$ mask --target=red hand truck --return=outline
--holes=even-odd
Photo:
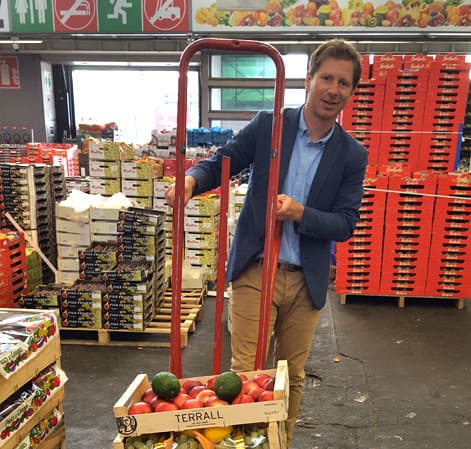
[[[285,84],[284,64],[279,52],[269,44],[252,40],[238,40],[218,38],[204,38],[193,42],[186,47],[181,56],[179,66],[177,123],[176,138],[176,165],[175,198],[173,213],[173,243],[172,276],[171,280],[172,290],[171,306],[172,310],[170,340],[170,371],[180,378],[182,377],[181,351],[181,320],[182,268],[184,236],[184,187],[186,144],[187,100],[187,76],[190,59],[197,52],[203,50],[219,50],[232,52],[261,53],[271,57],[276,67],[276,74],[274,90],[274,112],[269,173],[265,239],[259,326],[257,352],[254,369],[264,369],[266,352],[269,340],[268,335],[271,305],[281,237],[281,222],[276,221],[276,216],[282,129],[282,120]],[[227,235],[227,212],[229,184],[229,159],[225,158],[222,169],[220,225],[218,248],[219,247],[217,273],[214,347],[213,360],[213,373],[218,374],[220,370],[222,346],[222,324],[221,319],[223,310]]]

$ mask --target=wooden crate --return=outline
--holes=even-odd
[[[286,420],[288,405],[288,391],[289,387],[287,361],[278,361],[277,369],[263,371],[275,378],[274,401],[257,402],[216,407],[211,407],[136,415],[128,415],[127,411],[130,405],[141,400],[141,395],[151,386],[147,374],[139,374],[117,402],[113,408],[117,423],[119,433],[126,436],[137,436],[151,433],[173,431],[179,431],[191,428],[201,428],[213,426],[222,426],[242,424],[263,423]],[[250,381],[257,372],[256,371],[244,373]],[[195,377],[205,383],[211,376]],[[181,383],[186,380],[182,378]]]
[[[60,344],[59,334],[57,332],[49,341],[46,350],[39,351],[29,362],[23,365],[11,376],[7,379],[1,376],[0,377],[0,403],[2,403],[10,396],[30,380],[37,374],[51,364],[56,363],[60,366],[61,345]]]
[[[5,441],[1,447],[3,449],[16,449],[20,443],[24,440],[36,424],[52,413],[54,409],[62,408],[62,403],[64,399],[64,386],[60,386],[52,392],[50,396],[41,408],[38,409],[23,426],[13,433]]]
[[[284,428],[284,422],[270,422],[268,424],[267,433],[268,441],[270,449],[286,449],[286,436]],[[113,449],[125,449],[125,439],[127,438],[122,435],[118,434],[115,438],[113,442]],[[170,438],[163,443],[166,445],[161,448],[163,449],[172,449],[171,440]]]

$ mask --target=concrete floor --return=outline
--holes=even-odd
[[[406,300],[405,308],[399,308],[395,299],[354,297],[347,300],[347,305],[340,305],[337,295],[330,290],[328,304],[322,312],[312,351],[306,367],[305,391],[302,408],[291,449],[471,449],[471,304],[465,302],[465,310],[458,310],[453,300]],[[66,449],[112,448],[112,442],[117,433],[112,407],[137,374],[143,372],[149,375],[169,367],[169,348],[133,348],[93,346],[73,346],[63,344],[62,349],[62,365],[69,378],[65,401]],[[182,355],[184,377],[211,374],[212,365],[214,297],[205,301],[204,314]],[[223,370],[228,368],[228,344],[230,337],[225,328]]]

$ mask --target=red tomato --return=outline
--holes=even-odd
[[[152,408],[151,407],[148,403],[141,401],[142,402],[137,402],[131,405],[128,410],[128,414],[131,415],[143,414],[152,412]]]

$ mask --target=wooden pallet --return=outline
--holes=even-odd
[[[143,331],[125,330],[117,330],[78,328],[61,328],[61,344],[82,345],[147,347],[170,347],[171,320],[171,293],[166,292],[165,296],[158,308],[153,318],[147,325]],[[196,327],[196,322],[201,319],[202,313],[203,301],[206,293],[206,289],[200,290],[183,291],[181,303],[181,348],[188,346],[189,334],[195,331]]]
[[[396,298],[398,302],[398,306],[401,308],[404,308],[406,299],[425,299],[448,300],[452,300],[456,301],[457,308],[461,310],[464,309],[464,303],[465,299],[461,298],[443,297],[414,296],[400,295],[390,295],[380,294],[376,295],[366,294],[347,293],[339,294],[340,304],[346,304],[347,297],[359,296],[363,297],[367,297],[392,298]]]
[[[181,303],[187,305],[192,304],[199,305],[203,305],[205,298],[207,294],[207,287],[201,288],[203,289],[182,290]],[[172,296],[172,290],[165,290],[165,294],[163,300],[166,301],[171,302]]]

